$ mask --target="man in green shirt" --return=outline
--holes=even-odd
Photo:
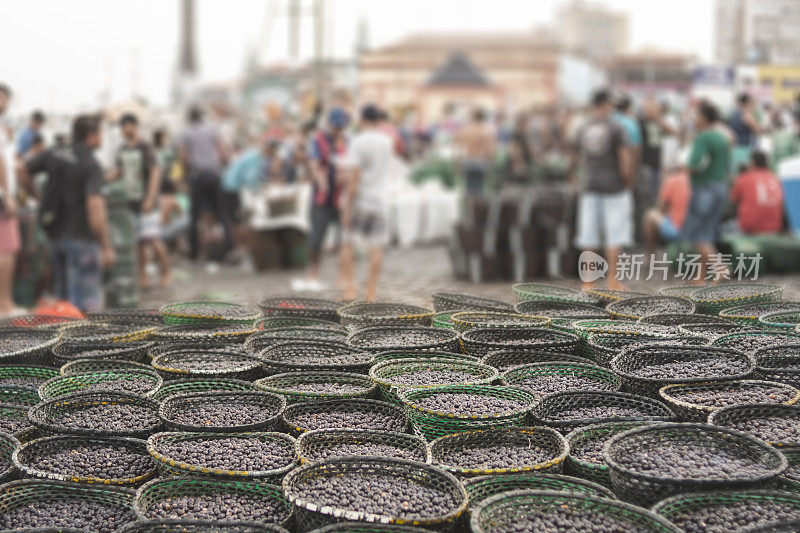
[[[719,224],[727,205],[728,195],[728,167],[730,159],[730,142],[718,128],[719,112],[712,104],[705,102],[700,104],[696,118],[697,135],[692,146],[689,161],[692,194],[683,230],[683,238],[691,243],[702,257],[700,277],[696,281],[702,283],[705,277],[705,271],[710,262],[718,258],[715,243]]]

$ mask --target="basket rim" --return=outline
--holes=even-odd
[[[625,300],[630,298],[646,296],[652,296],[652,294],[647,292],[627,289],[612,289],[600,287],[595,287],[581,291],[596,297],[602,302],[602,300],[607,299],[612,300],[608,303],[615,301]]]
[[[146,450],[154,460],[161,464],[165,464],[186,473],[185,475],[196,474],[234,478],[256,478],[283,475],[296,467],[298,458],[296,438],[284,433],[263,431],[251,431],[235,433],[220,433],[198,432],[171,431],[155,433],[146,440]],[[164,439],[182,442],[186,441],[252,438],[260,438],[265,437],[278,441],[283,441],[293,451],[293,459],[288,465],[276,469],[257,471],[232,470],[221,468],[202,467],[182,461],[175,460],[159,451],[159,446]]]
[[[766,313],[759,315],[758,319],[759,323],[769,326],[786,327],[785,325],[788,324],[792,329],[796,327],[799,323],[786,323],[776,322],[770,319],[783,315],[796,315],[800,314],[800,307],[796,310],[784,310],[774,311]]]
[[[178,348],[166,351],[160,353],[151,360],[151,365],[156,371],[185,376],[187,377],[194,376],[237,374],[258,370],[262,366],[262,362],[255,355],[235,350],[213,349],[198,347],[197,349],[183,348]],[[170,356],[180,355],[183,354],[192,354],[198,356],[213,354],[217,354],[223,356],[229,356],[241,359],[242,367],[223,370],[188,370],[166,365],[161,362]]]
[[[800,343],[800,334],[791,330],[781,331],[758,329],[749,329],[740,331],[728,333],[715,338],[712,342],[712,345],[719,346],[717,343],[725,341],[732,338],[746,336],[788,336],[793,339],[797,338],[797,343]],[[780,339],[773,344],[762,347],[764,348],[779,344],[783,345],[788,344],[787,339]]]
[[[432,309],[420,305],[397,302],[379,301],[356,301],[342,305],[336,309],[340,317],[348,319],[357,320],[365,318],[365,315],[356,313],[352,311],[367,307],[393,306],[404,307],[408,310],[404,314],[390,313],[379,315],[366,315],[367,320],[405,319],[424,318],[431,318],[435,313]]]
[[[676,302],[684,303],[688,304],[690,309],[686,314],[694,314],[696,310],[696,303],[685,297],[662,295],[650,295],[646,296],[638,296],[612,301],[606,306],[606,310],[616,318],[639,320],[648,314],[638,315],[618,311],[617,308],[630,303],[637,303],[644,300],[654,300]]]
[[[753,357],[739,350],[714,346],[677,345],[672,344],[648,343],[648,344],[625,347],[614,356],[609,363],[610,370],[624,379],[650,384],[678,384],[701,383],[717,381],[727,381],[744,379],[752,374],[756,368],[756,363]],[[661,377],[657,378],[636,376],[629,371],[620,368],[620,364],[630,358],[636,361],[643,361],[634,356],[641,351],[652,350],[656,348],[670,349],[677,351],[702,353],[706,354],[715,353],[721,356],[727,353],[734,359],[738,357],[747,361],[749,370],[726,376],[684,377]],[[649,366],[643,363],[639,368]]]
[[[786,458],[781,452],[762,441],[746,433],[719,426],[699,423],[665,423],[663,424],[653,424],[628,430],[612,436],[604,445],[602,451],[604,461],[613,470],[635,479],[653,482],[658,484],[677,483],[694,487],[707,485],[714,486],[724,486],[737,481],[745,481],[755,483],[767,481],[780,475],[788,468],[788,462]],[[713,433],[720,433],[739,440],[763,452],[761,456],[770,455],[778,459],[780,466],[771,473],[766,473],[740,480],[736,480],[713,478],[686,478],[662,476],[642,473],[635,470],[621,465],[611,457],[610,450],[620,441],[627,438],[634,437],[641,433],[652,431],[661,431],[666,429],[693,429]]]
[[[447,345],[448,343],[457,342],[460,337],[458,333],[454,330],[430,326],[410,325],[378,325],[359,328],[349,333],[346,338],[346,345],[354,349],[375,350],[374,347],[353,344],[354,339],[358,339],[361,336],[377,332],[396,331],[402,330],[411,331],[423,331],[439,337],[436,339],[426,339],[426,344],[408,346],[398,345],[393,348],[392,346],[380,347],[382,352],[391,351],[398,348],[421,349],[428,347],[437,347]]]
[[[285,528],[277,524],[269,524],[262,522],[239,520],[234,521],[216,520],[192,519],[138,519],[122,526],[114,533],[128,533],[140,531],[139,527],[147,527],[163,525],[188,526],[208,526],[217,527],[221,529],[227,527],[248,527],[258,530],[260,529],[270,533],[289,533]],[[41,533],[48,533],[43,531]]]
[[[480,516],[489,507],[510,497],[532,496],[537,497],[570,498],[574,500],[583,500],[588,502],[601,504],[605,507],[613,507],[637,515],[646,517],[662,526],[665,531],[671,531],[675,533],[682,532],[679,528],[664,518],[643,507],[636,506],[620,500],[576,492],[521,489],[501,493],[492,496],[484,500],[473,509],[470,521],[470,526],[475,533],[486,533],[485,529],[480,525]]]
[[[377,386],[368,376],[352,372],[313,370],[311,371],[302,371],[284,372],[264,377],[252,382],[257,389],[277,394],[311,398],[324,397],[335,397],[346,398],[365,394],[369,395],[376,390]],[[365,385],[361,390],[350,392],[313,392],[297,390],[285,387],[272,386],[267,382],[288,378],[308,378],[312,381],[317,378],[341,379],[342,383],[348,379],[350,384]]]
[[[83,359],[76,359],[66,363],[57,369],[59,372],[58,376],[66,376],[86,372],[91,372],[86,370],[78,372],[71,372],[74,367],[82,364],[107,363],[110,365],[114,364],[118,364],[122,365],[116,369],[128,369],[149,370],[153,370],[152,366],[142,363],[125,359],[105,359],[85,358]],[[65,368],[67,372],[65,373]]]
[[[310,464],[316,461],[308,460],[304,454],[304,447],[309,443],[306,441],[322,440],[324,442],[326,437],[333,437],[339,435],[347,436],[351,435],[355,436],[364,435],[377,438],[388,437],[414,442],[420,444],[425,453],[425,463],[429,464],[432,459],[431,454],[430,445],[425,439],[418,435],[389,430],[362,429],[358,428],[351,429],[333,428],[321,428],[323,429],[308,430],[301,434],[296,440],[296,448],[298,455],[300,465]],[[381,456],[365,456],[368,457],[383,457]],[[351,456],[354,457],[366,457],[364,456]]]
[[[117,430],[110,430],[79,428],[73,428],[43,420],[42,411],[63,402],[69,404],[75,400],[97,398],[83,405],[96,404],[102,405],[115,400],[127,400],[125,404],[136,404],[148,408],[158,416],[159,404],[154,400],[138,395],[121,392],[105,391],[90,391],[73,393],[57,397],[51,400],[44,401],[30,408],[28,415],[29,422],[38,429],[48,432],[62,434],[68,434],[84,436],[125,436],[136,437],[144,433],[151,433],[157,431],[162,424],[161,420],[149,426],[135,429]]]
[[[263,311],[275,309],[281,311],[285,308],[278,308],[275,304],[284,301],[294,301],[318,305],[311,310],[335,311],[342,306],[340,302],[336,300],[317,297],[300,296],[292,295],[266,297],[258,301],[258,305]],[[289,307],[288,311],[294,310]],[[306,308],[301,310],[307,310]]]
[[[129,360],[119,356],[125,356],[131,353],[136,353],[141,350],[146,354],[156,346],[156,342],[147,340],[139,340],[121,343],[117,343],[104,341],[98,342],[90,342],[84,345],[87,350],[82,350],[72,353],[62,353],[60,347],[70,347],[81,348],[79,344],[86,341],[73,342],[76,339],[61,339],[54,347],[53,352],[56,360],[68,360],[63,366],[69,363],[80,360],[103,360],[110,359]],[[106,352],[113,352],[109,356],[107,353],[85,356],[85,352],[100,350]]]
[[[13,481],[0,485],[0,496],[6,494],[10,496],[14,496],[15,489],[26,486],[37,485],[46,490],[48,489],[49,494],[56,496],[63,494],[62,490],[68,493],[79,494],[82,496],[89,496],[89,499],[98,494],[115,494],[122,497],[127,497],[130,501],[123,505],[129,510],[134,511],[134,498],[137,490],[131,488],[111,485],[99,484],[80,484],[52,479],[42,478],[32,478]]]
[[[8,467],[5,469],[0,471],[0,479],[5,479],[8,475],[12,473],[16,467],[13,458],[15,455],[17,450],[19,450],[21,443],[16,435],[9,432],[0,431],[0,441],[6,441],[15,448],[14,449],[11,456],[12,460]]]
[[[677,330],[673,330],[671,326],[664,326],[655,324],[641,323],[634,320],[624,320],[608,318],[606,319],[591,319],[579,320],[572,323],[573,327],[578,331],[586,335],[598,333],[607,333],[619,335],[634,336],[647,336],[655,338],[672,339],[680,337]],[[635,326],[634,329],[625,330],[618,328],[614,329],[613,326],[621,326],[619,325],[631,326]],[[633,330],[645,325],[647,329],[654,328],[650,331],[644,331],[638,332]],[[595,327],[598,322],[613,327],[599,329]]]
[[[262,317],[255,322],[256,332],[270,331],[270,330],[275,328],[275,326],[264,328],[263,326],[266,321],[273,320],[298,320],[302,322],[308,321],[307,325],[287,326],[277,326],[278,328],[287,327],[306,327],[323,328],[344,331],[344,327],[340,323],[330,320],[301,316],[272,315],[270,316]]]
[[[512,292],[519,298],[519,296],[535,295],[535,297],[527,299],[549,301],[550,300],[581,303],[592,305],[600,303],[600,301],[598,297],[587,292],[572,288],[554,284],[535,282],[522,282],[511,285]],[[555,289],[559,294],[553,295],[547,294],[546,291]],[[519,300],[517,304],[521,303],[527,300]]]
[[[521,314],[530,314],[530,311],[526,311],[522,308],[527,305],[532,305],[531,302],[545,306],[551,306],[556,309],[560,308],[564,309],[577,308],[595,312],[598,318],[611,318],[610,313],[598,305],[594,305],[577,301],[547,300],[537,300],[536,299],[517,302],[514,306],[514,312]],[[568,314],[564,315],[560,314],[551,316],[543,312],[542,314],[551,318],[574,318],[581,317],[592,318],[592,315],[576,315]]]
[[[240,321],[257,320],[263,316],[259,309],[248,305],[231,302],[194,300],[194,301],[171,303],[163,306],[158,310],[164,317],[168,316],[186,318],[224,321],[228,320],[235,321]],[[248,315],[244,315],[239,317],[226,317],[215,315],[204,315],[196,313],[176,312],[178,307],[184,306],[199,305],[208,305],[210,304],[231,307],[236,307],[253,312]]]
[[[282,485],[284,494],[289,503],[311,512],[333,517],[356,517],[358,521],[418,526],[423,525],[436,525],[456,520],[467,508],[469,499],[466,491],[459,481],[452,473],[425,463],[391,458],[376,458],[369,461],[370,466],[385,464],[400,465],[423,470],[429,473],[444,477],[462,497],[461,502],[457,508],[438,518],[424,519],[402,519],[388,515],[384,515],[350,510],[344,508],[328,506],[320,506],[296,495],[293,482],[308,471],[323,468],[328,465],[339,463],[347,463],[354,472],[364,467],[360,465],[353,465],[351,458],[344,457],[324,460],[301,466],[290,472],[283,478]]]
[[[761,306],[765,307],[777,305],[786,306],[785,310],[795,310],[800,311],[800,302],[782,301],[773,301],[771,302],[753,302],[730,306],[723,309],[718,312],[718,316],[724,318],[757,320],[760,315],[743,315],[735,314],[743,308],[757,306],[755,307]]]
[[[146,515],[146,509],[143,504],[143,496],[153,487],[160,485],[170,485],[176,482],[187,485],[194,485],[231,488],[235,489],[243,485],[248,485],[268,489],[268,490],[275,489],[275,498],[284,504],[289,514],[286,520],[279,525],[283,527],[292,519],[291,505],[282,494],[281,486],[276,484],[253,480],[230,479],[220,478],[213,478],[197,476],[172,476],[159,478],[149,481],[136,490],[132,507],[138,519],[148,519]]]
[[[671,407],[663,402],[652,398],[626,392],[614,391],[582,391],[562,391],[546,395],[529,410],[530,417],[540,423],[562,427],[582,427],[604,423],[625,422],[668,422],[675,419],[675,414]],[[568,420],[546,420],[539,417],[533,412],[542,400],[552,400],[564,396],[575,396],[577,395],[598,396],[631,399],[654,408],[664,409],[665,415],[648,414],[644,416],[630,417],[619,419],[617,417]]]
[[[482,475],[466,478],[461,481],[470,498],[469,508],[473,511],[477,504],[472,505],[473,497],[470,491],[470,487],[487,481],[520,478],[532,478],[537,479],[541,478],[584,486],[600,494],[607,495],[603,497],[614,497],[612,492],[609,488],[587,479],[563,474],[527,472],[500,475]],[[514,489],[517,490],[543,490],[541,489]]]
[[[542,343],[537,343],[535,338],[531,339],[532,343],[528,344],[511,345],[503,341],[497,341],[477,339],[472,338],[474,335],[483,333],[492,334],[496,333],[498,328],[490,327],[486,328],[482,327],[467,330],[460,335],[462,343],[473,343],[491,347],[497,346],[500,350],[505,349],[525,349],[526,346],[537,346]],[[573,344],[579,341],[579,337],[573,333],[558,330],[550,328],[538,327],[522,327],[520,328],[513,328],[507,331],[515,333],[527,332],[528,333],[545,333],[552,334],[561,339],[546,342],[562,344],[567,343]]]
[[[39,479],[46,479],[62,481],[73,483],[88,483],[100,485],[134,485],[155,476],[158,469],[154,463],[147,473],[129,478],[104,478],[71,476],[39,469],[21,462],[19,458],[20,454],[48,442],[59,441],[73,441],[96,444],[111,444],[123,446],[129,450],[140,447],[142,452],[146,455],[146,443],[143,439],[127,437],[105,437],[63,434],[34,439],[18,446],[12,456],[13,465],[26,475]]]
[[[776,499],[781,499],[785,500],[790,499],[796,501],[798,509],[800,509],[800,494],[785,491],[770,489],[746,489],[733,492],[706,491],[698,492],[688,492],[670,496],[659,501],[651,507],[651,511],[666,518],[671,515],[665,512],[668,507],[676,503],[687,502],[694,500],[707,500],[718,501],[733,497],[739,498],[744,497],[748,499],[753,496],[759,499],[768,498],[770,502]],[[762,525],[771,525],[772,521]],[[749,526],[746,530],[750,530]]]
[[[454,325],[464,327],[464,329],[473,329],[477,327],[546,327],[551,323],[551,318],[544,315],[538,315],[512,312],[490,311],[468,311],[458,310],[450,316],[451,321]],[[480,315],[488,316],[490,318],[517,318],[530,321],[528,325],[523,321],[519,322],[512,326],[506,326],[492,325],[492,323],[481,322],[480,320],[468,320],[464,317],[468,315]]]
[[[206,391],[181,393],[172,395],[164,399],[158,407],[158,415],[162,423],[179,431],[192,432],[210,432],[234,433],[248,431],[257,431],[279,419],[286,407],[286,397],[266,391],[255,390],[245,391],[235,391]],[[168,416],[168,409],[172,408],[173,403],[180,400],[190,400],[200,397],[208,397],[210,402],[228,396],[243,396],[269,398],[277,401],[276,413],[261,421],[237,426],[200,426],[190,425],[175,421],[172,415]]]
[[[794,404],[768,404],[746,403],[744,404],[737,404],[716,409],[709,415],[707,424],[721,427],[729,427],[718,422],[719,418],[733,412],[748,409],[782,413],[783,412],[796,414],[796,419],[800,422],[800,405]],[[791,448],[800,447],[800,436],[796,442],[770,441],[762,439],[770,445],[779,448]]]
[[[180,378],[166,381],[154,394],[154,398],[163,392],[164,387],[170,387],[175,386],[179,387],[193,383],[222,382],[228,383],[230,382],[238,386],[243,386],[250,385],[250,387],[241,389],[229,389],[217,390],[217,392],[223,392],[227,390],[231,392],[240,391],[257,390],[251,382],[239,379],[220,377],[201,377]],[[185,391],[181,392],[173,392],[168,396],[160,400],[155,400],[160,403],[173,396],[187,392]],[[211,389],[206,392],[212,392]],[[193,391],[196,392],[203,392],[201,391]]]
[[[499,420],[517,417],[528,412],[533,404],[537,401],[531,392],[521,387],[484,385],[462,385],[454,384],[427,388],[398,391],[398,395],[405,406],[411,410],[438,417],[459,420]],[[429,410],[415,403],[413,396],[417,394],[434,393],[475,393],[479,395],[482,391],[490,395],[506,391],[519,393],[530,398],[526,405],[515,410],[493,415],[463,415]]]
[[[37,351],[50,349],[60,341],[62,337],[62,331],[61,327],[54,330],[41,328],[11,327],[0,327],[0,336],[4,336],[10,333],[30,334],[34,333],[38,335],[49,337],[35,345],[13,351],[0,353],[0,361],[4,361],[25,356]]]
[[[587,433],[600,430],[600,431],[607,430],[612,431],[616,428],[621,427],[626,428],[619,431],[620,432],[637,427],[660,423],[656,420],[634,421],[624,421],[606,422],[577,427],[571,430],[565,437],[570,447],[572,453],[573,445]],[[609,467],[605,464],[591,463],[576,457],[570,453],[567,460],[578,464],[582,467],[594,470],[607,471]]]
[[[779,371],[782,373],[796,373],[800,374],[800,368],[788,368],[770,367],[762,365],[761,362],[760,355],[764,355],[760,352],[764,352],[768,350],[792,348],[798,348],[798,355],[794,356],[779,356],[784,358],[795,357],[800,358],[800,338],[797,343],[791,343],[779,345],[773,345],[760,348],[754,352],[754,356],[757,370],[771,372]]]
[[[448,291],[436,291],[431,294],[432,299],[447,299],[451,300],[462,299],[468,299],[480,303],[486,304],[497,308],[499,305],[505,308],[511,308],[512,304],[505,302],[501,300],[469,293],[464,293]]]
[[[457,367],[483,371],[485,375],[484,377],[466,382],[459,382],[455,384],[467,385],[488,383],[501,375],[495,367],[478,362],[443,359],[433,359],[420,357],[415,358],[391,359],[379,362],[372,365],[369,370],[368,377],[379,386],[387,387],[408,388],[427,388],[439,386],[442,384],[420,385],[407,385],[397,384],[379,374],[387,368],[398,367],[404,367],[408,365],[412,365],[418,368],[421,366],[438,367],[445,367],[450,368]]]
[[[69,383],[70,381],[88,377],[102,377],[114,374],[132,374],[138,376],[146,376],[155,380],[153,387],[146,393],[139,395],[150,399],[163,384],[163,377],[151,368],[141,368],[131,367],[129,368],[109,369],[85,371],[68,374],[60,374],[48,379],[37,387],[38,394],[43,401],[65,396],[66,394],[53,394],[49,389],[58,385]],[[104,381],[104,378],[97,381],[100,382]],[[82,392],[80,390],[72,392]]]
[[[709,413],[721,408],[720,407],[708,406],[686,402],[676,398],[671,395],[672,391],[681,387],[696,387],[705,385],[716,386],[720,386],[746,384],[753,384],[766,385],[777,388],[782,388],[786,390],[793,390],[796,394],[788,401],[777,405],[792,405],[800,401],[800,389],[784,383],[766,380],[742,379],[744,380],[720,381],[704,381],[696,383],[675,383],[661,387],[658,392],[660,397],[666,402],[686,408],[705,411]]]
[[[145,341],[151,336],[158,332],[159,326],[151,323],[145,324],[141,323],[137,324],[125,325],[117,323],[97,322],[86,321],[88,322],[76,322],[63,324],[57,329],[60,334],[60,339],[66,342],[73,341],[77,342],[119,344],[124,346],[129,343]],[[70,331],[89,326],[108,329],[117,331],[87,335],[68,336]]]
[[[611,380],[615,380],[617,385],[621,385],[619,378],[613,370],[593,363],[585,363],[574,361],[564,361],[554,360],[552,361],[545,361],[521,364],[510,367],[500,374],[500,380],[504,385],[521,387],[521,385],[514,383],[508,383],[508,377],[528,370],[551,367],[576,367],[582,369],[593,371],[597,373],[606,374]]]
[[[759,283],[736,283],[704,287],[701,287],[690,296],[695,302],[703,304],[713,304],[717,303],[741,301],[757,298],[770,295],[776,292],[781,292],[785,290],[785,286],[781,284]],[[723,298],[702,298],[705,293],[729,286],[738,287],[750,287],[762,289],[765,294],[761,294]]]
[[[288,405],[283,411],[280,416],[283,423],[292,430],[301,434],[311,430],[298,426],[287,419],[286,412],[305,409],[310,409],[314,407],[335,407],[339,405],[352,405],[356,403],[363,405],[371,406],[374,408],[383,407],[390,411],[394,411],[395,418],[404,420],[404,428],[407,428],[410,422],[410,418],[407,412],[400,406],[395,404],[380,400],[365,398],[333,398],[310,402],[301,402]]]
[[[547,427],[537,426],[535,427],[524,427],[490,428],[460,432],[442,436],[435,439],[429,443],[430,454],[434,465],[447,471],[469,476],[478,474],[485,475],[491,475],[515,473],[525,473],[536,472],[562,464],[569,455],[569,445],[565,437],[557,431]],[[512,434],[545,434],[555,439],[557,445],[553,448],[558,448],[551,459],[531,465],[519,467],[487,469],[471,468],[461,468],[442,463],[438,460],[435,454],[435,448],[454,440],[465,439],[475,436],[487,435],[491,436],[496,435],[500,437]]]
[[[702,323],[715,324],[736,324],[736,322],[720,316],[718,315],[704,315],[697,313],[682,313],[670,312],[668,313],[650,313],[640,317],[637,321],[637,323],[659,325],[656,323],[650,322],[647,320],[662,316],[673,317],[690,317],[701,318],[703,322]],[[693,321],[683,324],[677,324],[676,326],[688,324],[696,324],[702,322]]]

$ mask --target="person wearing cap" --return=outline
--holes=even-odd
[[[318,130],[311,138],[308,151],[313,189],[311,213],[311,231],[308,242],[310,267],[307,278],[303,280],[295,280],[293,286],[297,290],[319,291],[324,289],[320,276],[319,267],[322,248],[330,224],[339,224],[340,193],[341,189],[337,167],[337,160],[346,153],[347,146],[346,129],[350,121],[349,114],[343,108],[336,107],[329,110],[326,128]]]
[[[341,263],[345,287],[344,300],[356,299],[353,246],[357,244],[365,244],[369,250],[369,265],[366,294],[366,300],[376,300],[377,288],[383,260],[383,250],[388,243],[387,212],[388,181],[389,167],[393,152],[394,140],[382,127],[383,118],[380,110],[375,105],[365,105],[361,112],[361,129],[351,142],[343,166],[346,170],[345,190],[342,213],[344,234]]]

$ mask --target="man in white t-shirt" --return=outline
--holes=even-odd
[[[383,260],[383,250],[388,243],[388,232],[386,219],[389,165],[392,154],[393,139],[380,129],[381,113],[375,105],[366,105],[361,111],[361,131],[352,139],[343,166],[348,168],[342,217],[344,230],[344,240],[342,248],[342,273],[345,285],[344,299],[348,300],[356,298],[354,275],[353,245],[361,241],[369,247],[369,270],[367,282],[366,300],[376,300],[377,286]]]

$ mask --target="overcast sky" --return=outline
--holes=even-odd
[[[167,103],[177,52],[179,0],[3,0],[4,25],[0,35],[0,79],[11,85],[16,94],[14,110],[20,113],[38,106],[47,110],[70,111],[95,108],[103,89],[110,86],[114,101],[123,100],[135,91],[157,104]],[[328,20],[328,48],[338,57],[351,55],[360,18],[367,21],[371,46],[386,44],[417,31],[517,31],[552,22],[554,9],[561,0],[327,0]],[[201,79],[208,81],[231,81],[242,72],[247,50],[261,41],[261,61],[266,63],[286,61],[287,44],[284,0],[197,0],[197,30]],[[608,7],[630,13],[632,48],[653,45],[663,49],[690,52],[705,60],[711,60],[713,35],[713,0],[604,0]],[[305,57],[312,53],[310,17],[303,22],[302,52]],[[264,23],[268,13],[278,13],[272,24]]]

